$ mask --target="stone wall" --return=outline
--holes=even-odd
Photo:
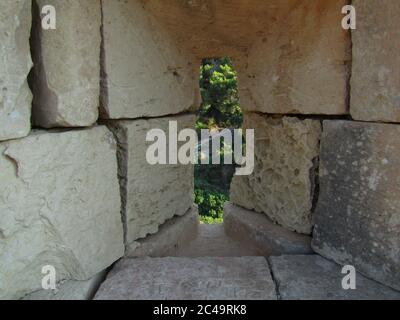
[[[33,26],[31,43],[34,66],[31,81],[34,95],[33,104],[33,124],[44,128],[59,127],[80,127],[91,126],[97,121],[99,100],[100,82],[100,50],[101,36],[100,32],[101,20],[101,7],[98,0],[88,0],[83,2],[67,0],[35,0],[33,10]],[[42,30],[41,8],[49,4],[55,5],[56,13],[56,30]]]
[[[274,118],[255,114],[245,114],[244,129],[251,128],[255,130],[255,166],[253,174],[249,176],[234,176],[231,188],[231,199],[234,203],[246,208],[267,214],[269,218],[287,229],[301,233],[310,234],[312,229],[311,214],[314,198],[316,169],[318,164],[319,142],[321,131],[321,126],[319,120],[301,120],[295,117]]]
[[[0,3],[0,39],[0,55],[2,58],[0,64],[0,141],[16,138],[20,138],[28,135],[30,128],[31,105],[32,95],[28,87],[27,76],[32,65],[32,63],[29,46],[29,40],[31,24],[31,1],[21,0],[5,0]]]
[[[111,1],[103,0],[102,5],[103,9],[103,53],[102,60],[104,77],[103,81],[101,103],[102,117],[109,119],[152,117],[175,114],[186,111],[193,108],[197,102],[199,88],[197,79],[198,75],[198,63],[190,54],[176,46],[170,34],[165,32],[164,28],[143,8],[139,1]]]
[[[149,119],[128,120],[109,122],[109,127],[114,133],[118,140],[119,146],[119,175],[121,179],[121,195],[124,206],[122,210],[123,218],[126,223],[126,242],[129,247],[134,241],[145,237],[158,231],[159,226],[176,215],[184,215],[193,204],[193,166],[173,165],[149,165],[146,159],[146,150],[153,142],[146,142],[146,135],[148,131],[155,128],[164,130],[168,134],[169,121],[177,121],[179,130],[186,128],[193,128],[195,123],[193,114],[181,116]]]
[[[194,127],[194,116],[189,114],[179,115],[197,105],[198,89],[190,53],[182,52],[135,0],[126,2],[89,0],[83,2],[54,0],[48,1],[32,0],[6,1],[0,4],[2,29],[0,51],[5,59],[1,61],[0,157],[0,299],[18,298],[42,288],[42,267],[50,265],[56,268],[56,281],[71,280],[85,281],[91,279],[111,265],[136,245],[135,241],[157,232],[160,225],[175,216],[181,216],[190,211],[193,201],[193,166],[152,166],[146,163],[146,131],[162,127],[167,131],[169,121],[177,121],[179,127]],[[49,4],[55,7],[57,15],[56,30],[42,29],[42,7]],[[28,85],[28,74],[34,60],[34,66],[29,76],[30,91]],[[30,131],[31,113],[34,130]],[[150,115],[155,119],[138,119]],[[105,121],[99,122],[99,114]]]
[[[176,119],[181,127],[194,127],[192,112],[199,103],[197,78],[200,58],[231,55],[239,71],[242,106],[245,111],[246,127],[256,129],[256,170],[250,177],[235,177],[232,186],[232,200],[234,204],[266,214],[273,222],[290,231],[312,235],[314,251],[341,264],[353,264],[363,275],[400,290],[399,268],[400,230],[398,131],[400,99],[399,27],[400,2],[389,0],[384,8],[374,0],[352,1],[358,12],[358,29],[351,34],[341,28],[341,8],[348,1],[248,0],[217,1],[145,0],[107,1],[35,0],[6,0],[2,0],[0,6],[0,210],[0,298],[17,298],[41,288],[43,265],[54,265],[58,279],[88,280],[134,249],[136,241],[156,232],[170,218],[188,213],[192,204],[193,180],[191,166],[151,166],[145,161],[146,143],[143,136],[148,129],[167,128],[168,121]],[[57,12],[57,30],[42,30],[40,11],[44,4],[54,5]]]

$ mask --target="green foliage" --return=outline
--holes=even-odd
[[[243,117],[239,104],[239,99],[237,83],[237,74],[229,57],[222,59],[204,59],[201,67],[200,84],[201,93],[203,102],[199,111],[199,118],[197,127],[208,128],[218,127],[219,128],[241,128]]]
[[[229,199],[226,195],[215,189],[212,186],[204,187],[208,184],[204,183],[202,187],[195,187],[195,202],[199,208],[200,220],[204,223],[209,224],[218,223],[222,223],[223,217],[223,211],[224,203]]]
[[[200,86],[203,101],[198,114],[198,120],[196,124],[196,130],[205,129],[239,128],[242,126],[243,116],[239,104],[239,100],[237,84],[237,75],[229,58],[221,59],[205,59],[201,67]],[[222,223],[223,219],[223,211],[224,203],[229,200],[229,189],[235,168],[234,165],[208,165],[195,165],[195,202],[199,207],[200,221],[207,224]],[[221,160],[223,164],[224,147],[224,143],[222,143],[220,152]],[[234,150],[226,150],[231,153]]]

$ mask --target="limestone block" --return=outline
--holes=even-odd
[[[120,199],[117,172],[116,143],[111,132],[104,127],[96,127],[88,130],[61,132],[34,131],[30,136],[20,140],[14,140],[0,144],[0,298],[19,298],[26,294],[42,288],[42,266],[51,265],[55,267],[57,282],[66,279],[87,280],[110,265],[124,254],[122,226],[120,212]]]
[[[232,257],[171,258],[149,258],[127,259],[121,260],[114,268],[95,296],[95,300],[273,300],[277,299],[275,288],[267,262],[263,257]]]
[[[161,25],[147,13],[140,1],[136,0],[126,1],[102,1],[103,9],[103,29],[104,39],[102,64],[103,71],[101,105],[102,117],[113,119],[149,117],[176,114],[189,109],[195,105],[199,88],[198,81],[198,63],[193,64],[193,59],[183,52],[183,47],[178,47]]]
[[[383,4],[378,1],[370,0],[354,0],[353,4],[357,11],[357,30],[352,32],[353,52],[351,86],[351,114],[354,119],[368,121],[400,122],[400,58],[399,54],[400,48],[400,24],[399,20],[400,12],[400,2],[396,0],[386,0]]]
[[[0,65],[0,141],[5,140],[23,137],[29,134],[30,128],[31,106],[32,95],[28,86],[27,77],[32,64],[29,45],[29,41],[31,24],[31,0],[2,0],[0,3]]]
[[[43,300],[65,300],[69,301],[76,300],[91,300],[94,296],[97,290],[100,286],[106,276],[106,272],[102,271],[89,280],[83,281],[78,281],[70,280],[64,281],[58,284],[56,290],[42,290],[34,292],[23,298],[23,300],[32,300],[36,301]]]
[[[344,290],[342,286],[342,280],[344,276],[341,272],[342,267],[317,255],[286,255],[288,256],[270,257],[269,259],[271,268],[278,287],[280,297],[284,300],[400,300],[400,293],[362,276],[359,272],[356,275],[356,290]]]
[[[192,207],[185,215],[172,218],[162,225],[156,234],[147,236],[146,238],[138,240],[127,246],[126,255],[128,257],[159,257],[172,256],[182,247],[192,242],[198,236],[199,218],[197,207]]]
[[[253,174],[249,176],[235,176],[231,186],[231,202],[247,209],[265,213],[272,221],[290,230],[307,234],[311,234],[311,211],[313,206],[314,188],[314,169],[319,152],[319,142],[321,127],[319,120],[302,120],[292,117],[276,118],[266,117],[255,114],[246,114],[244,128],[255,130],[255,166]]]
[[[89,126],[96,122],[98,115],[100,84],[101,9],[99,0],[76,1],[72,0],[35,0],[35,4],[33,9],[34,15],[32,46],[33,58],[35,65],[31,80],[34,95],[33,104],[33,123],[42,127],[78,127]],[[53,5],[56,10],[56,30],[42,30],[41,10],[44,5]]]
[[[258,213],[241,208],[236,206],[231,203],[226,203],[224,209],[224,226],[226,234],[234,239],[253,247],[257,247],[264,256],[287,254],[308,254],[312,253],[311,246],[311,237],[305,235],[301,235],[274,224],[265,214]]]
[[[126,244],[130,245],[134,241],[157,232],[160,226],[169,219],[177,215],[184,215],[193,204],[193,165],[166,165],[162,164],[152,165],[147,162],[146,156],[147,148],[155,142],[146,142],[146,135],[152,129],[160,129],[164,131],[169,141],[169,121],[177,121],[178,130],[185,128],[194,128],[195,116],[191,115],[157,118],[144,120],[122,121],[110,122],[109,128],[113,131],[118,140],[119,148],[118,154],[119,158],[119,173],[123,206],[123,218],[126,224]]]
[[[345,0],[337,1],[305,1],[295,6],[286,17],[276,17],[280,23],[273,24],[263,37],[250,47],[248,56],[239,59],[236,64],[238,69],[241,104],[244,110],[278,114],[348,114],[347,106],[348,94],[347,86],[350,74],[351,46],[349,32],[342,29],[341,22],[343,18],[342,7],[349,3]],[[281,0],[277,6],[283,5]]]
[[[320,183],[320,192],[318,204],[314,214],[315,226],[313,237],[313,249],[318,253],[341,264],[353,264],[360,273],[396,289],[400,289],[400,182],[399,178],[400,166],[400,127],[396,125],[342,121],[325,121],[321,146]]]

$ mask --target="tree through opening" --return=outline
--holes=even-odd
[[[243,121],[243,114],[239,104],[238,81],[237,73],[230,58],[225,57],[223,58],[211,58],[203,60],[200,69],[200,87],[202,102],[198,112],[196,126],[200,142],[199,147],[202,143],[201,136],[201,129],[207,129],[213,132],[220,132],[225,129],[233,130],[241,128]],[[207,224],[215,224],[223,222],[223,213],[224,203],[229,201],[229,189],[235,170],[236,164],[224,164],[222,159],[221,164],[199,164],[195,166],[194,180],[195,188],[194,194],[195,202],[199,207],[200,222]],[[225,152],[234,152],[233,145],[228,145],[221,139],[221,147],[219,151],[221,158],[223,158]]]

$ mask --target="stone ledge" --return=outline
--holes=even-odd
[[[23,300],[85,300],[91,300],[100,286],[104,280],[106,276],[106,269],[96,275],[92,278],[86,281],[67,281],[60,283],[57,290],[42,290],[34,292],[30,294],[23,298]]]
[[[182,246],[193,240],[197,237],[199,221],[197,206],[193,206],[184,216],[178,216],[171,219],[161,226],[159,230],[156,234],[147,236],[145,239],[138,240],[127,246],[126,256],[131,257],[161,257],[171,255],[175,252]]]
[[[274,278],[276,282],[281,299],[286,300],[373,300],[377,299],[396,300],[400,300],[400,292],[395,291],[390,288],[368,279],[357,273],[355,290],[344,290],[341,285],[344,276],[341,272],[342,268],[338,265],[317,255],[287,255],[289,256],[271,257],[269,259]]]
[[[286,229],[275,224],[264,214],[253,212],[234,205],[231,203],[226,203],[224,210],[224,223],[226,234],[234,239],[246,242],[257,247],[265,256],[281,254],[308,254],[312,253],[311,244],[311,239],[309,236],[301,235]]]
[[[212,257],[190,258],[177,258],[168,257],[164,258],[150,258],[124,259],[117,263],[95,296],[94,300],[222,300],[276,300],[277,296],[274,283],[272,279],[267,261],[262,257]]]

